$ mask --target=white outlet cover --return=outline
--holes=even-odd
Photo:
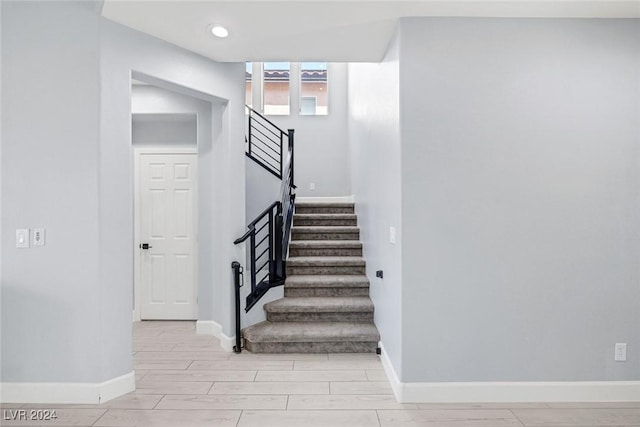
[[[627,343],[616,343],[615,346],[615,351],[614,360],[617,361],[626,361],[627,359]]]
[[[35,228],[33,231],[33,245],[36,246],[44,246],[45,244],[45,229],[43,228]]]
[[[389,228],[389,242],[392,244],[396,244],[396,231],[395,227],[391,226]]]

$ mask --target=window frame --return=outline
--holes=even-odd
[[[292,62],[287,62],[270,61],[266,62],[261,62],[261,106],[262,114],[266,116],[291,116],[291,103],[292,95],[291,97],[292,87],[291,73],[292,69]],[[288,70],[282,70],[288,72],[288,78],[287,82],[288,86],[287,95],[286,113],[280,113],[271,111],[267,112],[266,95],[267,91],[265,90],[267,81],[265,77],[266,68],[266,64],[270,64],[272,63],[284,63],[288,64]],[[274,103],[274,107],[284,106],[284,104],[279,105]]]
[[[329,109],[330,94],[329,93],[329,62],[299,62],[298,83],[298,104],[299,102],[298,114],[301,116],[327,116],[330,114]],[[326,76],[324,83],[326,92],[325,94],[326,98],[326,113],[318,113],[318,96],[310,95],[304,95],[303,90],[303,64],[315,63],[324,64],[325,68]],[[315,110],[313,114],[303,113],[303,98],[310,98],[312,97],[316,98]]]

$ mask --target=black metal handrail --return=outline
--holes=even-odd
[[[280,192],[280,200],[274,202],[248,224],[248,231],[242,236],[234,241],[234,245],[248,241],[249,247],[250,281],[251,289],[246,298],[245,312],[249,311],[272,287],[283,285],[286,278],[286,260],[288,253],[290,233],[295,205],[294,162],[294,130],[283,131],[262,115],[247,107],[249,111],[248,135],[245,139],[247,155],[282,181]],[[235,300],[236,340],[235,352],[241,352],[240,336],[241,332],[240,303],[240,276],[244,278],[242,266],[234,260],[232,267],[234,274]],[[264,136],[268,132],[272,135],[279,135],[277,140],[271,142],[275,144],[279,150],[280,161],[274,165],[254,154],[259,150],[268,150],[272,148],[265,145],[257,149],[256,141],[264,142],[253,133],[257,132]],[[258,131],[256,126],[262,126],[265,131]]]
[[[248,312],[269,289],[284,284],[282,241],[282,205],[281,201],[275,201],[253,221],[248,226],[249,230],[241,237],[235,240],[233,244],[239,244],[249,240],[250,261],[250,279],[251,289],[246,299],[245,311]]]
[[[278,179],[282,179],[287,170],[284,167],[284,158],[286,154],[285,150],[292,145],[291,131],[284,131],[260,113],[248,106],[246,106],[248,113],[247,135],[245,139],[245,154],[270,173],[277,177]]]
[[[281,196],[283,216],[283,228],[282,241],[283,259],[287,259],[289,242],[295,204],[295,197],[294,170],[294,131],[289,129],[289,145],[287,155],[284,159],[283,170],[284,172],[280,192]]]

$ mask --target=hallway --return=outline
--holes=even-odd
[[[396,402],[378,356],[357,354],[234,354],[223,351],[215,337],[196,335],[194,322],[136,322],[134,326],[134,367],[137,377],[137,391],[102,405],[55,405],[57,419],[38,423],[6,420],[16,410],[25,409],[28,416],[31,409],[54,409],[52,405],[2,405],[3,426],[45,425],[50,426],[126,426],[237,427],[266,426],[319,427],[474,426],[640,426],[640,404],[400,404]]]

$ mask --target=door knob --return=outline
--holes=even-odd
[[[147,250],[153,247],[151,246],[147,243],[143,243],[139,245],[140,248],[144,250]]]

